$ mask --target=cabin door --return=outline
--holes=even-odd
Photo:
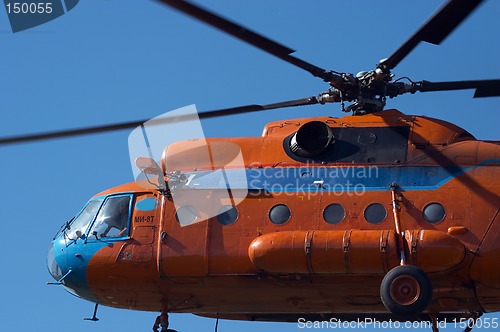
[[[204,276],[208,274],[208,257],[207,252],[208,220],[198,221],[196,208],[190,205],[175,206],[171,201],[163,196],[162,213],[162,219],[160,223],[160,242],[158,254],[158,268],[161,277],[169,278],[172,277],[193,277]],[[181,220],[185,221],[191,217],[192,214],[193,223],[182,226],[179,220],[179,215]]]

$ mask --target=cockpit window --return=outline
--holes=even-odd
[[[67,233],[67,237],[71,240],[75,240],[79,238],[84,234],[88,227],[90,223],[93,219],[102,202],[97,200],[91,200],[87,205],[81,212],[73,221],[70,225]]]
[[[116,238],[126,236],[128,233],[128,229],[130,210],[130,196],[115,196],[113,197],[109,197],[104,203],[98,214],[94,223],[90,231],[89,236],[97,239],[104,238]]]

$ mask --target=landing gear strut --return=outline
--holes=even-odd
[[[167,328],[169,327],[169,322],[168,315],[167,311],[162,309],[162,314],[157,317],[153,326],[153,331],[156,332],[178,332],[175,330]],[[158,329],[161,328],[161,330]]]
[[[400,254],[400,266],[396,266],[387,273],[383,279],[380,289],[380,296],[382,301],[385,306],[391,313],[403,318],[412,318],[420,314],[429,304],[431,300],[433,291],[431,281],[425,272],[421,269],[412,265],[408,265],[407,260],[405,246],[404,232],[401,226],[399,215],[400,208],[399,204],[402,199],[402,194],[398,193],[399,187],[395,182],[390,185],[397,243]]]

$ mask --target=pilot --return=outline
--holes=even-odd
[[[129,199],[118,199],[114,201],[117,202],[108,212],[109,214],[103,219],[103,223],[107,225],[103,232],[98,236],[102,237],[119,237],[123,236],[127,233],[127,229],[129,210]],[[112,230],[111,234],[107,234]]]

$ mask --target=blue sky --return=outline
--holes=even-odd
[[[152,1],[116,0],[84,0],[68,13],[44,25],[16,34],[11,33],[5,10],[0,9],[0,92],[1,136],[6,136],[150,118],[171,110],[194,103],[199,111],[257,103],[263,104],[315,95],[329,88],[321,80],[274,57]],[[73,297],[61,288],[45,285],[51,278],[46,269],[45,255],[50,241],[61,224],[73,216],[94,193],[133,179],[128,156],[127,131],[0,147],[1,195],[0,204],[2,271],[0,278],[0,331],[13,331],[23,327],[46,331],[61,329],[75,331],[129,331],[150,330],[156,314],[101,308],[98,323],[82,321],[82,317],[92,315],[93,304]],[[296,56],[324,68],[353,73],[374,68],[379,60],[389,55],[421,25],[443,2],[437,0],[418,2],[353,0],[304,2],[295,0],[251,1],[210,0],[203,2],[207,7],[297,50]],[[421,45],[392,71],[398,76],[435,81],[500,78],[500,46],[498,42],[500,2],[489,0],[481,7],[440,46]],[[472,99],[472,90],[409,95],[390,100],[387,108],[397,108],[408,114],[427,115],[453,122],[484,140],[499,140],[500,98]],[[203,122],[206,136],[259,136],[266,121],[320,115],[342,116],[339,104],[329,104],[222,118]],[[303,331],[295,324],[273,324],[221,321],[218,331]],[[172,326],[180,331],[213,330],[215,321],[184,314],[171,316]],[[451,326],[444,331],[459,331]]]

